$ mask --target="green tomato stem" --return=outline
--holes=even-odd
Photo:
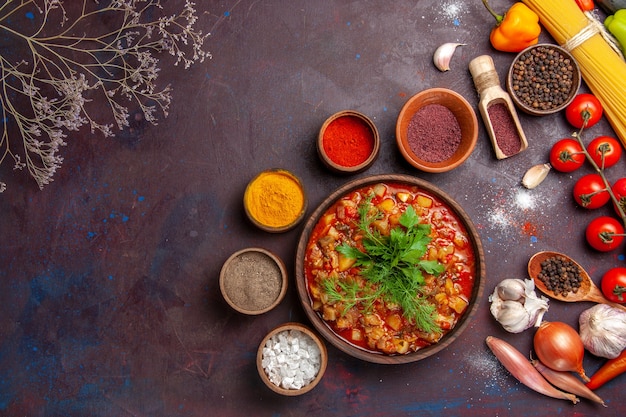
[[[586,126],[589,117],[585,117],[584,113],[590,113],[587,111],[583,111],[583,117],[584,121],[583,125],[578,132],[573,133],[572,136],[578,141],[587,160],[591,164],[595,171],[599,174],[603,181],[606,191],[609,193],[611,200],[617,208],[617,210],[624,226],[626,229],[626,212],[622,208],[617,198],[613,192],[610,184],[608,180],[605,175],[603,167],[598,166],[591,156],[587,150],[585,145],[582,140],[583,132]]]

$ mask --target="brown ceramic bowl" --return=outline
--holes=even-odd
[[[551,44],[536,44],[521,51],[514,59],[508,71],[506,82],[506,86],[512,100],[519,109],[528,114],[536,116],[543,116],[553,114],[562,110],[570,104],[576,95],[581,85],[581,75],[579,67],[574,57],[567,51],[559,46]],[[564,83],[559,83],[558,87],[564,90],[560,93],[564,96],[554,103],[546,103],[541,98],[539,91],[533,87],[528,79],[531,75],[535,78],[548,79],[550,75],[555,69],[554,65],[545,66],[534,63],[529,64],[523,73],[519,69],[520,62],[531,54],[539,52],[545,51],[562,56],[568,63],[568,67],[565,72],[569,74],[568,80]],[[524,91],[515,85],[514,78],[520,78],[518,81],[528,82],[531,86],[527,87],[530,91]],[[525,101],[522,97],[531,94],[540,100],[529,101]]]
[[[247,217],[256,227],[267,232],[274,233],[279,233],[289,231],[299,224],[303,219],[306,212],[308,203],[307,198],[302,182],[296,175],[289,171],[284,169],[268,169],[257,174],[249,183],[246,188],[244,195],[244,209]],[[255,201],[262,197],[255,191],[260,186],[271,189],[271,184],[259,185],[266,181],[267,176],[279,176],[286,181],[291,182],[294,187],[301,192],[293,196],[299,198],[299,210],[296,216],[284,222],[277,221],[281,216],[269,216],[271,220],[276,222],[271,224],[264,222],[254,211],[251,206],[251,201]],[[277,193],[276,196],[268,200],[272,204],[277,204],[278,208],[283,203],[287,205],[288,201],[281,202],[274,199],[278,198],[285,199],[290,197],[286,194]],[[267,202],[257,202],[257,206],[265,206]]]
[[[399,150],[408,163],[419,170],[432,173],[440,173],[449,171],[461,165],[471,154],[476,144],[478,136],[478,122],[474,109],[463,96],[451,90],[443,88],[432,88],[420,92],[410,98],[404,105],[399,114],[396,125],[396,139]],[[418,111],[431,104],[443,105],[453,113],[460,127],[460,142],[450,157],[444,160],[434,159],[426,160],[415,153],[409,142],[409,125],[413,117]]]
[[[258,315],[271,310],[281,302],[286,293],[288,282],[288,275],[283,261],[273,253],[263,248],[246,248],[233,253],[225,262],[221,268],[219,280],[220,290],[224,299],[231,307],[242,314],[253,315]]]
[[[350,110],[344,110],[336,113],[329,117],[323,124],[319,132],[317,142],[317,149],[319,157],[327,168],[336,173],[343,174],[355,174],[363,171],[370,167],[378,157],[380,146],[380,139],[378,131],[372,120],[365,115],[356,111]],[[336,127],[342,120],[355,119],[359,122],[363,129],[362,133],[370,135],[371,143],[353,150],[352,154],[356,155],[363,149],[364,153],[361,158],[357,158],[352,164],[342,164],[343,161],[333,160],[327,152],[327,146],[340,146],[339,139],[334,140],[331,136],[325,138],[331,124],[335,123]]]
[[[287,396],[294,396],[301,395],[313,389],[321,380],[326,370],[328,359],[326,347],[322,340],[310,328],[298,323],[287,323],[277,327],[268,333],[262,341],[259,346],[256,359],[257,369],[262,380],[268,388],[279,394]],[[302,344],[302,340],[306,340],[307,352],[312,353],[311,357],[319,353],[317,360],[308,362],[307,364],[300,364],[300,369],[309,368],[306,372],[312,375],[302,373],[299,377],[306,377],[305,381],[301,383],[286,386],[281,383],[282,379],[278,377],[274,371],[279,372],[278,364],[272,359],[268,357],[272,354],[265,355],[266,345],[276,346],[274,342],[279,334],[293,334],[294,331],[300,341],[299,348],[303,349],[305,345]],[[288,357],[295,357],[295,353],[287,351],[283,353]],[[300,358],[298,360],[308,360]],[[270,377],[270,372],[274,377]]]
[[[483,291],[485,279],[485,266],[484,253],[478,232],[467,214],[452,198],[430,183],[413,176],[405,175],[386,174],[365,177],[349,182],[332,193],[324,200],[307,221],[299,240],[296,254],[295,277],[299,299],[307,316],[314,327],[326,340],[340,350],[349,355],[368,362],[384,364],[400,364],[418,361],[429,357],[446,348],[458,338],[468,326],[477,310]],[[324,219],[327,210],[339,200],[354,191],[363,187],[377,185],[382,183],[397,183],[410,186],[423,191],[437,198],[450,212],[455,214],[459,222],[466,230],[466,240],[473,250],[474,260],[473,275],[474,279],[468,299],[467,307],[458,320],[454,328],[435,343],[411,353],[390,355],[361,348],[338,335],[313,307],[313,301],[309,291],[305,269],[305,257],[311,235],[317,224]]]

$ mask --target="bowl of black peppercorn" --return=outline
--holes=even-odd
[[[581,76],[580,69],[574,57],[565,49],[557,45],[544,43],[531,46],[519,52],[513,61],[509,69],[506,81],[506,85],[512,100],[519,109],[528,114],[538,116],[553,114],[562,110],[569,105],[576,95],[581,85]]]

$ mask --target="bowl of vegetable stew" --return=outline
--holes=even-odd
[[[412,176],[389,174],[361,178],[347,183],[333,192],[321,203],[308,220],[299,239],[296,256],[295,275],[298,296],[306,314],[317,331],[330,343],[348,355],[373,363],[396,364],[418,361],[439,352],[458,338],[471,321],[483,291],[485,276],[484,252],[479,236],[471,220],[459,204],[441,190],[428,182]]]

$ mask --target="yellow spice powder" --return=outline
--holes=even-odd
[[[304,193],[297,179],[285,171],[267,171],[258,175],[248,187],[245,194],[245,203],[249,213],[256,221],[267,226],[274,227],[283,227],[288,225],[295,221],[301,213],[304,205]]]

